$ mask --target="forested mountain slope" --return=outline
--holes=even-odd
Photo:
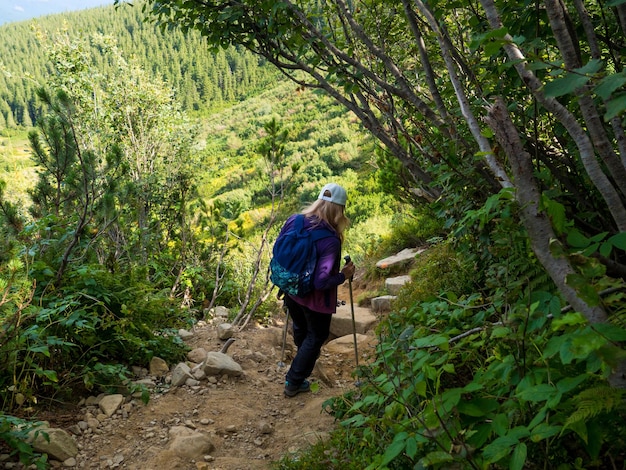
[[[132,57],[155,78],[163,80],[175,90],[177,99],[187,111],[198,111],[220,106],[223,102],[240,100],[276,81],[279,73],[265,65],[265,61],[242,49],[235,47],[210,51],[200,34],[194,31],[183,33],[179,30],[162,30],[153,24],[144,22],[141,10],[142,2],[135,2],[134,8],[128,5],[118,8],[111,6],[100,7],[81,11],[48,16],[34,20],[0,26],[0,126],[0,130],[18,125],[33,126],[39,106],[35,98],[34,90],[46,81],[46,77],[51,71],[41,44],[37,38],[36,30],[47,34],[54,33],[60,29],[73,33],[111,35],[126,56]],[[105,69],[109,65],[101,61],[98,65]]]

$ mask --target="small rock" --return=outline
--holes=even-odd
[[[166,362],[162,359],[158,357],[153,357],[150,362],[149,369],[150,375],[159,377],[167,375],[169,372],[169,368]]]
[[[234,328],[232,324],[228,323],[221,323],[217,328],[217,333],[218,337],[220,340],[224,340],[228,339],[232,337],[234,333]]]
[[[239,376],[243,373],[241,366],[228,355],[220,352],[209,352],[205,360],[201,365],[201,369],[209,376],[214,375]]]
[[[187,353],[187,359],[192,362],[197,364],[200,363],[206,358],[207,354],[207,350],[204,350],[206,349],[199,347],[201,348],[196,348]]]
[[[85,402],[85,406],[97,406],[99,401],[101,397],[90,396],[86,398]]]
[[[111,417],[120,407],[124,401],[123,395],[119,394],[104,396],[100,401],[98,405],[100,409],[106,417]]]
[[[132,366],[131,369],[132,373],[137,377],[141,379],[145,378],[148,374],[148,369],[138,366]]]
[[[97,419],[93,417],[88,417],[86,423],[87,421],[88,427],[92,430],[96,430],[100,425],[100,421]]]
[[[172,372],[171,382],[172,386],[177,387],[181,386],[185,383],[187,379],[192,378],[191,374],[191,370],[187,364],[181,362],[176,366]]]
[[[215,447],[206,434],[197,432],[185,427],[180,426],[176,426],[171,428],[169,432],[171,440],[169,449],[179,456],[189,459],[194,459],[198,460],[204,455],[213,451]]]
[[[183,329],[179,329],[178,334],[183,340],[186,339],[193,337],[194,335],[193,333],[187,330]]]
[[[261,433],[262,434],[271,434],[273,431],[272,425],[265,421],[261,421],[259,424],[259,430]]]

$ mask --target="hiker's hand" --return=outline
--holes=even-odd
[[[354,276],[355,270],[355,266],[353,262],[349,261],[343,268],[341,272],[343,273],[346,279],[350,279]]]

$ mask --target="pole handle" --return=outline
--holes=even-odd
[[[344,256],[345,263],[348,264],[351,260],[351,259],[350,255],[345,255],[347,256]],[[353,276],[352,275],[349,279],[350,284],[351,283],[353,278]]]

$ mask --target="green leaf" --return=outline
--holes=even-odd
[[[600,244],[598,243],[591,243],[587,248],[583,250],[582,254],[586,256],[590,256],[594,254],[597,250],[598,251]]]
[[[621,114],[626,108],[626,93],[620,93],[610,100],[606,102],[606,107],[607,111],[604,116],[604,120],[607,121]]]
[[[421,381],[417,383],[416,383],[414,387],[414,389],[415,393],[419,396],[426,397],[427,388],[427,384],[425,381]]]
[[[567,242],[571,247],[578,248],[585,248],[590,244],[590,240],[586,237],[576,230],[571,230],[567,235]]]
[[[522,390],[517,390],[517,398],[530,402],[535,402],[546,401],[554,396],[557,391],[555,387],[551,385],[547,384],[538,384]]]
[[[557,382],[556,386],[558,390],[562,393],[566,393],[572,390],[588,378],[588,374],[581,374],[575,377],[568,377],[561,380]]]
[[[494,463],[511,454],[512,447],[517,445],[519,443],[519,439],[514,436],[507,435],[505,436],[496,438],[496,439],[483,448],[483,455],[486,460],[491,463]]]
[[[566,211],[564,205],[556,201],[549,199],[546,195],[542,194],[541,198],[541,202],[551,220],[556,231],[559,235],[563,233],[565,229],[566,221]]]
[[[586,444],[588,441],[588,432],[586,424],[583,420],[579,420],[573,422],[568,425],[568,429],[573,430]]]
[[[496,327],[492,330],[491,337],[494,338],[510,337],[511,333],[511,329],[507,327],[501,326],[497,327]]]
[[[606,236],[609,233],[607,232],[602,232],[590,237],[591,241],[595,242],[599,242],[603,240]]]
[[[441,396],[443,412],[444,414],[448,414],[459,402],[461,398],[462,389],[458,388],[453,388],[455,389],[450,389],[445,391]]]
[[[507,431],[509,426],[509,422],[508,418],[505,414],[501,413],[496,416],[493,420],[492,425],[494,432],[499,436],[504,436]]]
[[[40,353],[47,357],[50,357],[50,353],[49,349],[47,345],[42,345],[38,346],[32,346],[28,348],[28,351],[31,352],[36,353]]]
[[[562,430],[562,426],[550,425],[546,423],[542,423],[532,429],[531,433],[530,438],[532,442],[540,442],[540,441],[551,437],[558,434]]]
[[[558,318],[554,319],[552,323],[553,328],[554,332],[567,326],[574,326],[583,325],[587,323],[586,319],[581,313],[577,312],[570,312]]]
[[[609,75],[601,80],[598,84],[594,89],[595,91],[602,99],[607,100],[611,97],[612,93],[621,87],[626,83],[626,74],[623,70],[622,72],[614,74]]]
[[[572,352],[571,345],[571,341],[567,340],[562,343],[559,351],[560,355],[561,362],[566,365],[571,363],[576,358]]]
[[[406,432],[401,432],[395,436],[393,441],[387,448],[383,456],[383,459],[380,465],[382,468],[398,456],[405,448],[406,439],[408,435]]]
[[[571,344],[571,353],[575,359],[586,359],[591,353],[600,349],[606,344],[607,340],[591,328],[590,327],[578,332],[572,339]]]
[[[526,461],[527,453],[527,447],[525,443],[521,443],[516,446],[511,459],[509,466],[509,470],[522,470]]]
[[[418,450],[417,442],[415,438],[416,437],[411,436],[406,439],[405,450],[406,453],[409,458],[413,460],[416,455]]]
[[[486,416],[498,408],[499,404],[497,400],[494,399],[480,398],[474,398],[469,401],[462,401],[456,406],[459,413],[474,417]]]
[[[605,257],[609,257],[613,247],[610,242],[605,242],[600,245],[599,252],[601,256]]]
[[[441,451],[436,451],[428,454],[418,462],[425,467],[433,466],[433,465],[441,463],[453,461],[453,457],[449,453]]]
[[[572,93],[586,84],[591,78],[591,76],[581,73],[584,67],[571,72],[567,72],[564,76],[555,79],[544,86],[544,94],[548,97],[557,97]]]
[[[56,371],[52,370],[37,370],[38,374],[45,376],[46,378],[52,382],[58,382],[58,377]]]
[[[474,427],[474,434],[468,436],[467,443],[476,448],[482,447],[489,437],[491,435],[492,427],[490,424],[484,423],[486,424],[480,424]]]
[[[626,232],[622,232],[617,234],[610,237],[607,241],[608,242],[615,247],[619,248],[623,250],[626,250]]]
[[[585,302],[591,306],[599,305],[600,301],[600,297],[597,292],[584,276],[577,274],[568,274],[566,277],[566,284],[573,288]]]
[[[593,329],[606,338],[611,341],[626,341],[626,330],[618,326],[608,323],[597,323],[593,325]]]

